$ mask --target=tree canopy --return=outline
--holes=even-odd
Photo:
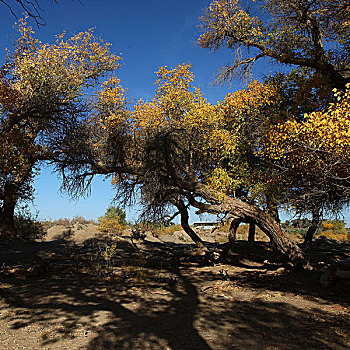
[[[349,79],[349,27],[348,22],[350,6],[349,1],[256,1],[249,6],[234,0],[221,0],[212,2],[200,20],[203,33],[196,42],[202,47],[214,50],[225,47],[234,51],[234,62],[221,70],[217,80],[223,82],[234,77],[249,76],[251,69],[256,62],[264,58],[276,63],[295,68],[289,73],[278,73],[265,79],[268,84],[275,86],[280,98],[270,110],[270,119],[274,114],[276,123],[270,123],[266,135],[260,136],[258,156],[273,169],[272,183],[279,183],[278,190],[284,198],[276,198],[279,202],[299,214],[313,214],[315,226],[323,212],[339,212],[349,201],[346,179],[347,161],[338,159],[332,149],[325,152],[324,146],[328,139],[336,140],[341,132],[344,141],[347,137],[343,123],[338,117],[329,118],[329,113],[343,115],[344,108],[338,102],[341,91],[345,92]],[[280,157],[272,156],[272,149],[279,153]],[[347,147],[344,143],[343,154],[347,153]],[[335,175],[341,169],[346,173]],[[334,88],[338,89],[336,97],[334,94]],[[321,122],[320,115],[325,116]]]
[[[307,203],[309,198],[318,199],[320,207],[328,203],[340,206],[349,200],[350,189],[349,176],[349,145],[350,140],[349,127],[349,89],[344,92],[335,90],[336,103],[331,103],[329,107],[324,110],[306,114],[301,122],[292,117],[286,121],[272,126],[262,141],[259,151],[270,162],[279,167],[286,178],[294,179],[289,188],[294,185],[302,195],[300,199]]]
[[[236,75],[248,75],[252,66],[260,59],[264,57],[276,62],[288,65],[294,65],[311,69],[328,80],[333,87],[344,89],[350,78],[349,65],[350,3],[346,0],[331,1],[327,0],[302,0],[298,1],[288,0],[266,0],[256,1],[251,7],[242,5],[239,0],[220,0],[212,2],[201,19],[202,34],[198,39],[198,45],[204,48],[215,50],[221,47],[226,47],[234,51],[234,63],[222,68],[218,78],[221,82],[231,78]]]
[[[157,73],[157,89],[154,97],[150,102],[138,101],[132,110],[112,109],[120,104],[119,88],[109,84],[101,93],[95,117],[86,120],[73,130],[65,155],[56,165],[63,174],[65,188],[70,192],[85,190],[94,174],[113,174],[112,182],[118,193],[120,199],[129,200],[136,192],[140,193],[145,217],[149,219],[158,219],[172,213],[175,208],[181,216],[182,225],[188,234],[203,247],[202,243],[189,226],[187,208],[190,205],[203,212],[219,214],[225,213],[249,222],[257,223],[271,238],[294,262],[299,263],[303,260],[302,253],[284,235],[278,223],[258,206],[262,204],[264,195],[259,199],[249,197],[256,183],[250,182],[251,186],[243,198],[239,192],[243,187],[247,188],[247,176],[237,170],[240,157],[249,161],[248,157],[241,157],[242,151],[249,144],[247,152],[254,151],[255,139],[247,125],[255,125],[255,132],[261,134],[265,128],[264,111],[275,98],[274,89],[254,81],[247,89],[226,96],[225,100],[215,105],[210,104],[204,97],[199,88],[192,85],[194,77],[189,64],[183,64],[174,68],[160,67]],[[260,180],[259,184],[269,184],[269,180],[262,171],[254,173],[253,167],[249,166],[252,175]],[[93,154],[94,156],[87,162],[86,154]],[[97,136],[96,142],[90,141]]]
[[[18,200],[29,199],[32,193],[31,183],[41,161],[48,161],[60,155],[61,150],[59,145],[67,130],[79,119],[90,113],[91,99],[91,89],[98,87],[98,80],[119,67],[119,57],[110,53],[109,45],[98,39],[94,38],[92,31],[82,32],[66,40],[65,33],[58,35],[55,43],[50,45],[42,43],[34,37],[34,32],[27,24],[25,20],[20,20],[18,26],[20,35],[13,50],[8,53],[6,60],[0,69],[0,136],[1,140],[0,171],[0,211],[3,223],[9,230],[9,225],[13,217],[14,208]]]

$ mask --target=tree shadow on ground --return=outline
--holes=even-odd
[[[55,264],[38,276],[15,274],[2,276],[1,303],[9,311],[0,315],[14,330],[23,330],[34,324],[42,328],[43,332],[40,336],[40,347],[61,349],[65,340],[74,341],[74,348],[95,349],[242,349],[293,349],[306,348],[329,349],[347,349],[350,345],[350,322],[346,314],[334,312],[327,304],[338,300],[343,306],[349,306],[349,296],[322,290],[317,286],[317,274],[313,272],[295,272],[283,275],[271,275],[262,271],[245,269],[237,270],[231,265],[227,281],[223,281],[219,269],[226,269],[224,265],[217,267],[201,267],[194,265],[175,267],[167,270],[158,265],[150,270],[148,276],[142,280],[119,277],[108,281],[96,278],[73,269],[71,265]],[[262,292],[274,291],[307,297],[314,301],[309,307],[293,304],[293,300],[287,301],[268,300],[269,295]],[[118,242],[119,255],[128,260],[137,249],[127,242]],[[156,254],[155,250],[159,245],[146,244],[144,254]],[[217,293],[205,287],[220,287]],[[64,243],[60,242],[60,249],[68,250]],[[40,258],[40,249],[32,248]],[[79,252],[86,254],[90,252],[84,248]],[[46,249],[52,246],[39,245]]]
[[[150,283],[147,288],[133,284],[109,283],[91,279],[82,279],[75,276],[52,275],[48,278],[24,280],[11,278],[6,281],[14,286],[2,291],[2,299],[12,310],[14,315],[7,319],[16,330],[34,323],[53,330],[50,334],[46,334],[42,339],[42,347],[58,342],[63,338],[71,337],[76,327],[81,327],[97,335],[87,347],[92,349],[125,348],[129,349],[138,348],[157,348],[164,349],[167,345],[174,349],[184,349],[187,343],[193,349],[212,349],[194,327],[195,317],[198,311],[198,291],[186,278],[182,278],[184,289],[181,293],[174,288],[171,294],[165,288],[159,290]]]
[[[150,281],[147,287],[139,284],[118,281],[108,282],[91,279],[62,272],[55,275],[46,275],[39,278],[28,278],[12,277],[6,281],[13,286],[2,291],[2,299],[12,311],[12,316],[6,316],[13,329],[24,328],[31,324],[36,324],[48,330],[41,338],[41,347],[57,346],[61,340],[74,338],[75,330],[81,327],[92,336],[84,347],[90,349],[208,349],[265,349],[273,347],[287,349],[306,348],[329,349],[346,349],[349,345],[349,336],[350,323],[347,319],[337,318],[320,308],[307,310],[284,303],[264,301],[258,298],[242,300],[221,295],[201,293],[200,284],[204,275],[179,270],[173,273],[177,276],[179,286],[159,289],[156,281]]]

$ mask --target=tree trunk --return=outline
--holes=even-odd
[[[14,215],[17,202],[16,197],[16,192],[13,184],[6,184],[4,188],[3,203],[0,213],[0,239],[12,238],[15,234]]]
[[[15,233],[14,216],[14,209],[12,212],[11,208],[10,208],[6,207],[8,208],[2,208],[7,210],[2,210],[0,214],[0,239],[5,239],[14,237]]]
[[[226,259],[227,255],[234,245],[236,240],[236,238],[237,230],[242,221],[240,218],[234,218],[231,223],[230,226],[228,238],[229,238],[228,242],[225,245],[218,259],[218,261],[223,261]]]
[[[279,223],[280,223],[279,213],[278,210],[278,206],[276,201],[271,199],[268,199],[267,202],[267,212],[273,219]]]
[[[181,225],[185,232],[190,236],[193,241],[198,247],[205,255],[209,262],[213,264],[214,260],[210,251],[206,245],[190,226],[189,223],[189,217],[187,208],[182,200],[178,200],[178,201],[172,203],[177,207],[180,214],[181,220]]]
[[[221,197],[215,192],[209,189],[203,184],[197,183],[194,190],[195,195],[204,199],[207,203],[198,202],[193,195],[189,197],[190,204],[199,209],[199,213],[204,212],[215,214],[219,214],[226,213],[238,218],[245,222],[255,222],[258,227],[269,237],[279,251],[284,255],[297,267],[310,268],[309,264],[305,257],[303,252],[295,243],[291,242],[285,234],[283,229],[277,221],[270,215],[264,212],[256,206],[249,204],[238,199],[227,196]]]
[[[0,238],[7,238],[16,236],[14,220],[15,208],[19,199],[30,199],[32,191],[30,184],[32,180],[33,170],[35,164],[35,160],[30,162],[22,166],[20,173],[12,176],[9,176],[5,182],[3,190],[0,199],[2,201],[2,205],[0,208]]]
[[[256,230],[255,223],[250,223],[249,225],[248,242],[254,242],[255,240],[255,236]]]
[[[313,237],[318,228],[320,224],[320,217],[319,212],[318,210],[313,212],[311,225],[310,226],[307,231],[304,238],[304,251],[310,250],[312,246],[312,243]]]
[[[8,217],[2,213],[0,215],[0,239],[6,239],[14,237],[15,234],[14,223],[13,217]]]

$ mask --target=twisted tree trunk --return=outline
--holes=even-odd
[[[297,267],[310,268],[310,266],[303,252],[296,244],[289,240],[280,224],[270,215],[264,212],[256,206],[249,204],[238,199],[227,196],[220,196],[215,192],[209,189],[204,185],[200,183],[197,183],[193,191],[197,197],[203,198],[207,203],[198,202],[193,195],[188,197],[190,204],[199,209],[199,213],[204,212],[215,214],[220,214],[224,213],[229,214],[246,222],[254,222],[271,240],[279,251],[284,255]]]

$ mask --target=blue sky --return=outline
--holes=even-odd
[[[230,85],[220,87],[211,85],[218,67],[231,62],[232,54],[223,48],[214,53],[197,47],[194,43],[199,33],[198,18],[211,1],[199,0],[179,0],[175,1],[165,0],[131,1],[107,0],[62,0],[56,5],[47,0],[39,0],[47,25],[38,29],[34,22],[30,22],[36,32],[36,36],[43,42],[52,43],[56,34],[66,31],[68,36],[94,27],[95,35],[112,44],[112,51],[122,57],[123,63],[118,75],[121,79],[124,86],[128,88],[129,98],[133,100],[141,98],[148,100],[153,97],[155,76],[154,72],[162,65],[172,66],[189,61],[196,76],[195,84],[200,87],[210,102],[214,103],[223,98],[225,94],[243,87],[237,80]],[[113,190],[108,181],[97,177],[93,185],[91,196],[76,202],[71,200],[68,196],[59,193],[60,182],[49,168],[44,168],[35,181],[36,192],[33,210],[38,211],[40,219],[80,216],[93,219],[103,214],[113,198]],[[18,37],[13,27],[15,19],[5,6],[0,3],[0,58],[4,58],[4,50]],[[264,74],[269,74],[272,67],[267,65],[260,65],[254,72],[254,78],[260,78]],[[128,219],[133,220],[137,214],[137,209],[128,210]],[[16,13],[20,15],[20,9]],[[198,219],[192,216],[192,220]],[[12,4],[12,0],[7,1]]]

